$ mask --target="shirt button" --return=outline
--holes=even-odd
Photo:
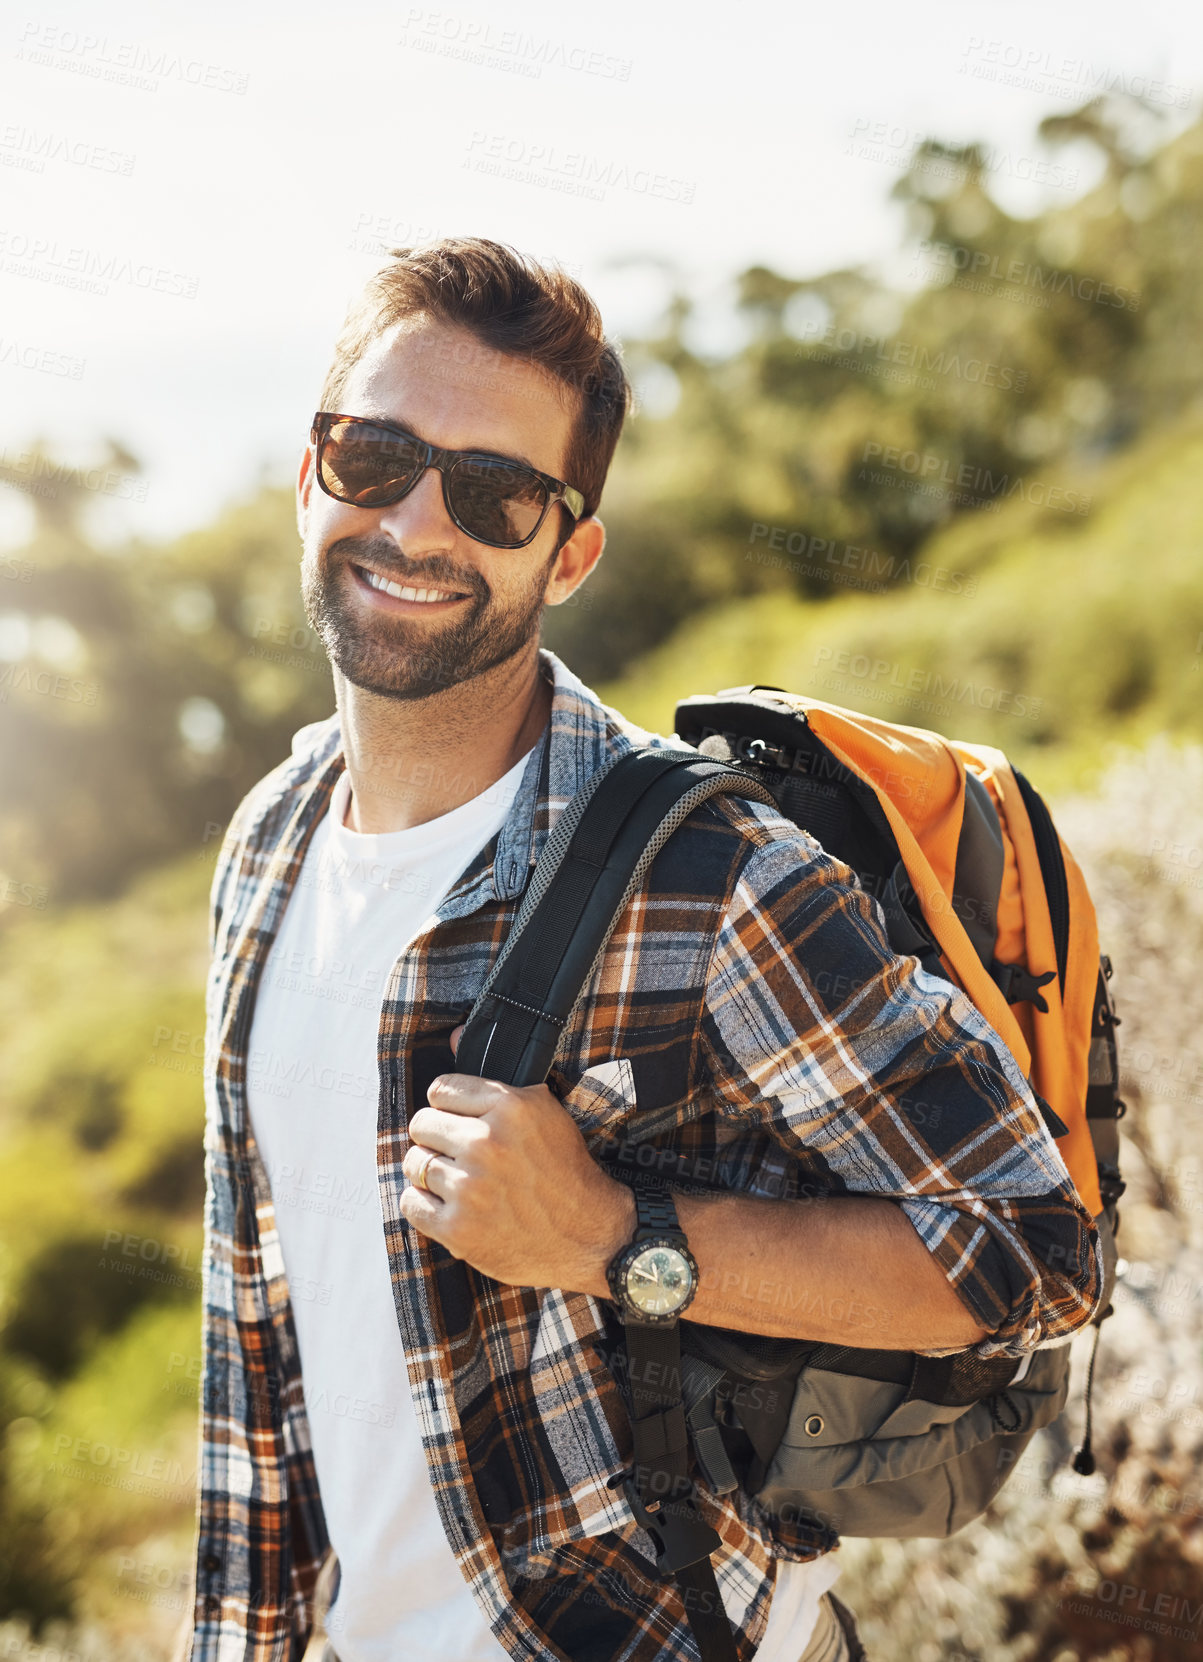
[[[215,1595],[208,1595],[205,1600],[205,1609],[207,1614],[217,1614],[221,1608],[221,1599]]]
[[[202,1562],[204,1570],[211,1573],[219,1570],[222,1566],[222,1558],[212,1553],[205,1555]]]

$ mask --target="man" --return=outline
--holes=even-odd
[[[232,819],[213,884],[208,1005],[205,1351],[194,1662],[321,1656],[351,1662],[407,1658],[665,1662],[698,1654],[677,1591],[655,1578],[650,1548],[621,1486],[632,1456],[620,1386],[602,1358],[609,1266],[633,1238],[635,1200],[594,1153],[653,1111],[659,1139],[711,1163],[720,1193],[680,1192],[676,1212],[700,1272],[690,1320],[744,1331],[860,1345],[1017,1356],[1088,1321],[1102,1287],[1096,1235],[1012,1057],[961,994],[890,951],[876,904],[806,835],[760,803],[724,796],[696,811],[669,843],[621,919],[584,1002],[563,1033],[549,1085],[520,1090],[455,1072],[454,1046],[557,815],[602,764],[636,744],[663,744],[607,708],[537,641],[542,605],[569,601],[603,554],[598,501],[629,398],[621,366],[580,286],[489,242],[465,239],[398,253],[367,288],[339,341],[297,483],[304,603],[333,663],[338,713],[297,733],[291,756],[251,791]],[[793,1662],[862,1655],[851,1617],[829,1593],[837,1571],[830,1532],[703,1489],[699,1501],[723,1542],[713,1561],[741,1659]],[[313,1625],[314,1586],[321,1566],[337,1591],[322,1634]],[[827,1200],[779,1198],[791,1171]]]

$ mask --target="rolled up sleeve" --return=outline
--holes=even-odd
[[[711,968],[702,1036],[724,1114],[767,1132],[832,1194],[879,1195],[896,1201],[973,1316],[990,1334],[972,1348],[983,1357],[1015,1355],[1066,1336],[1089,1320],[1102,1294],[1103,1274],[1100,1239],[1013,1055],[963,992],[892,950],[879,906],[857,884],[849,868],[779,820],[777,834],[750,853],[725,913]]]

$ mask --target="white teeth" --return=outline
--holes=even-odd
[[[371,571],[365,571],[365,575],[370,585],[403,600],[421,602],[436,602],[456,598],[451,592],[425,588],[417,588],[399,585],[383,578]]]

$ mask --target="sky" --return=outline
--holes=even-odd
[[[264,480],[291,477],[347,304],[390,247],[451,233],[487,235],[563,265],[598,299],[609,332],[621,339],[653,326],[674,282],[698,298],[696,345],[717,352],[730,344],[732,279],[754,262],[800,277],[851,264],[889,271],[898,256],[902,216],[888,194],[922,137],[986,145],[991,193],[1021,216],[1081,196],[1097,179],[1097,158],[1087,146],[1053,152],[1035,137],[1043,116],[1080,106],[1100,80],[1147,92],[1175,131],[1198,116],[1203,88],[1203,10],[1174,0],[1038,0],[863,0],[860,5],[617,1],[603,7],[469,0],[454,9],[363,0],[354,7],[220,1],[187,10],[118,1],[10,8],[0,30],[0,459],[16,469],[36,437],[73,462],[94,462],[110,436],[140,460],[141,473],[96,474],[96,534],[161,539],[209,521]],[[20,541],[29,524],[29,493],[0,488],[0,546]]]

